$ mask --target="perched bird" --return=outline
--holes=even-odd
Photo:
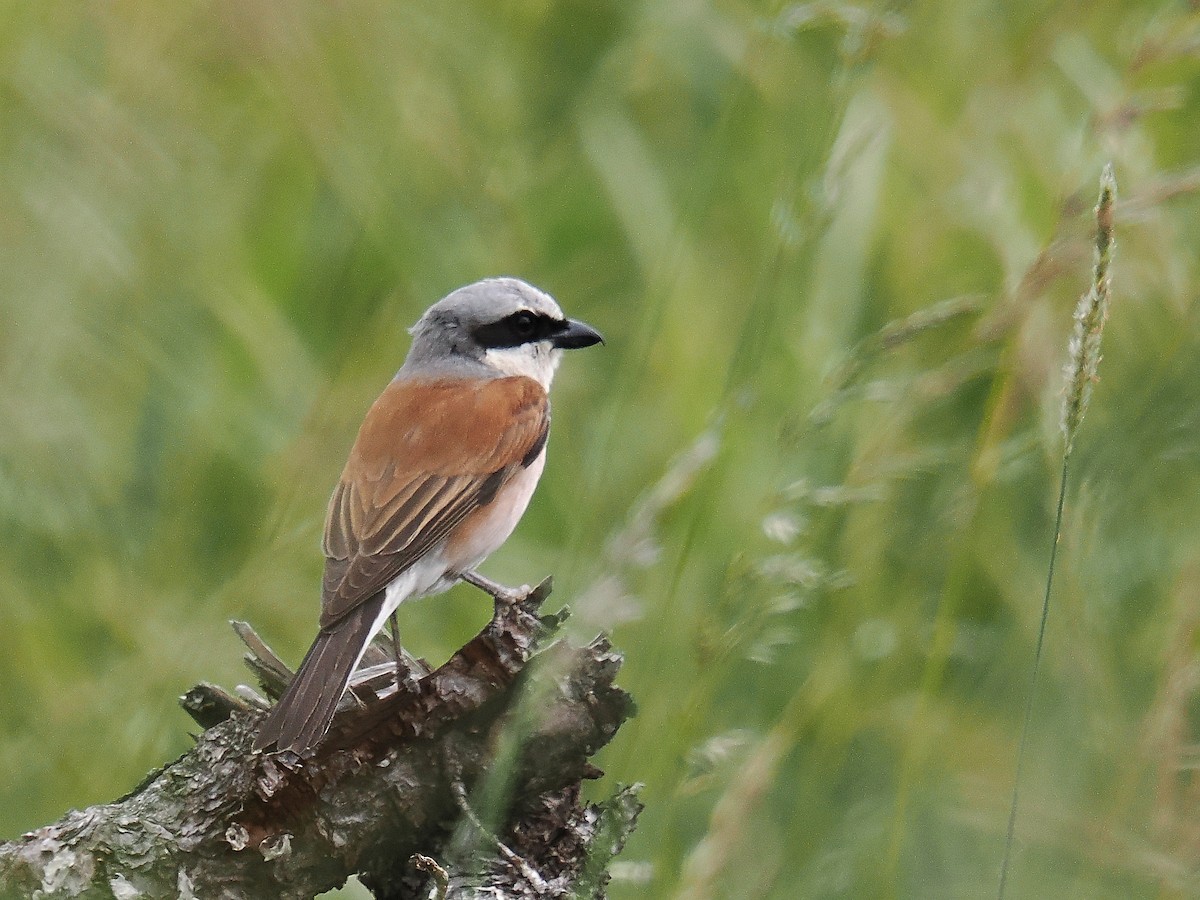
[[[461,578],[502,600],[514,600],[516,593],[477,574],[475,569],[508,538],[525,510],[544,467],[550,416],[547,392],[563,351],[601,343],[602,335],[586,323],[566,318],[551,296],[516,278],[491,278],[457,289],[428,309],[411,330],[412,344],[403,366],[366,415],[329,505],[323,543],[325,557],[320,631],[287,689],[264,720],[253,747],[307,752],[316,746],[329,728],[340,699],[371,640],[404,600],[444,592]]]

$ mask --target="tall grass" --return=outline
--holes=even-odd
[[[1121,177],[1121,313],[1106,329],[1104,377],[1075,450],[1034,719],[1028,732],[1011,896],[1166,897],[1197,893],[1194,782],[1200,336],[1196,318],[1200,114],[1194,89],[1197,15],[1184,6],[1108,1],[1081,6],[686,3],[362,3],[13,5],[0,13],[0,606],[7,627],[0,676],[0,833],[11,836],[78,806],[114,798],[187,744],[187,721],[170,700],[199,679],[242,679],[228,617],[247,618],[293,660],[316,628],[320,525],[327,497],[364,410],[401,361],[410,323],[445,291],[488,273],[523,275],[605,332],[608,347],[566,361],[557,382],[548,472],[518,533],[485,567],[497,580],[530,584],[551,571],[578,636],[610,628],[641,711],[599,759],[613,784],[644,781],[647,807],[610,891],[613,897],[956,897],[993,893],[1005,836],[1027,661],[1034,654],[1060,451],[1061,349],[1090,258],[1093,173],[1110,158]],[[401,609],[408,649],[436,661],[458,646],[489,614],[473,591]]]
[[[1094,272],[1091,287],[1081,296],[1074,313],[1074,326],[1068,347],[1068,360],[1064,367],[1065,380],[1061,417],[1063,440],[1062,462],[1051,549],[1024,714],[1021,725],[1018,753],[999,880],[998,897],[1003,900],[1007,884],[1019,805],[1019,794],[1030,727],[1033,715],[1050,605],[1068,483],[1069,463],[1077,433],[1090,402],[1093,382],[1098,379],[1102,334],[1108,315],[1112,278],[1110,269],[1114,246],[1114,212],[1116,185],[1113,169],[1109,164],[1103,171],[1099,198],[1096,208],[1096,238]]]

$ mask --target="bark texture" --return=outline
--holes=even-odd
[[[200,684],[180,700],[205,730],[191,751],[148,777],[132,793],[112,803],[78,811],[0,847],[0,897],[177,898],[308,898],[342,884],[353,873],[380,898],[601,897],[607,862],[619,851],[640,810],[635,789],[623,789],[607,802],[586,807],[579,801],[579,781],[600,774],[588,761],[632,712],[632,699],[613,684],[622,660],[603,636],[580,648],[557,641],[539,651],[562,619],[537,615],[550,587],[547,581],[523,603],[498,606],[490,624],[442,666],[430,672],[413,659],[408,678],[397,688],[393,664],[375,647],[326,740],[308,759],[289,752],[254,754],[250,750],[263,702],[247,689],[237,696]],[[291,674],[246,625],[234,623],[250,649],[247,660],[268,695],[277,697]]]

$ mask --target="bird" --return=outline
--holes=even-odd
[[[371,641],[403,601],[443,592],[462,579],[504,602],[512,602],[522,595],[479,574],[476,568],[507,540],[525,511],[544,468],[550,423],[548,391],[564,351],[604,343],[601,333],[583,321],[567,318],[552,296],[518,278],[496,276],[461,287],[430,306],[410,330],[412,342],[401,368],[367,413],[329,503],[322,544],[325,560],[318,634],[286,689],[264,718],[253,744],[254,751],[291,751],[302,756],[315,750],[330,727],[340,699]]]

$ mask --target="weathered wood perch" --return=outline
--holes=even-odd
[[[380,898],[602,897],[607,862],[620,850],[641,809],[633,789],[622,790],[606,803],[585,807],[579,801],[580,780],[599,774],[587,759],[610,739],[632,711],[632,700],[613,683],[622,660],[603,637],[580,649],[558,641],[538,650],[562,620],[537,614],[550,589],[548,580],[520,604],[498,606],[488,627],[432,673],[416,661],[404,687],[396,688],[392,665],[373,647],[376,665],[359,674],[328,739],[309,759],[288,752],[256,755],[249,752],[263,701],[245,688],[240,697],[200,684],[180,700],[206,729],[188,753],[151,775],[130,794],[112,803],[78,811],[0,847],[0,897],[60,898],[307,898],[340,885],[353,873]],[[246,658],[268,696],[278,696],[291,674],[246,625],[237,626],[251,651]],[[468,799],[472,787],[495,775],[481,794],[504,798],[494,832],[480,821]]]

